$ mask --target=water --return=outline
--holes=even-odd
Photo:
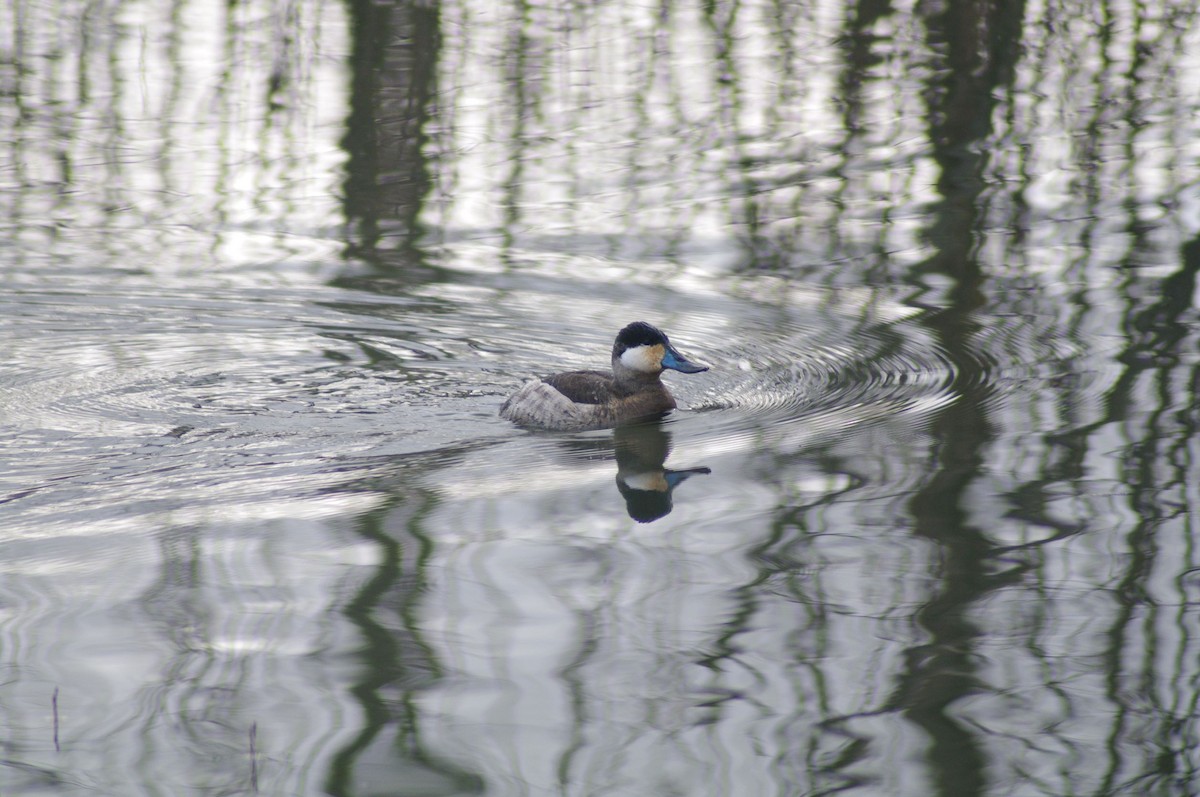
[[[1195,274],[1200,267],[1200,22],[1190,4],[898,4],[502,6],[466,3],[85,3],[24,0],[0,10],[0,142],[0,789],[4,794],[541,795],[1194,795],[1197,771],[1197,326]],[[683,408],[659,425],[575,434],[528,433],[495,417],[501,401],[532,374],[604,365],[616,329],[635,318],[653,322],[710,372],[666,377]]]

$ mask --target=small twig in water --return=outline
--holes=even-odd
[[[250,726],[249,733],[249,749],[251,764],[251,788],[254,793],[258,792],[257,758],[256,747],[256,741],[257,723],[255,722]]]
[[[60,752],[59,735],[59,724],[58,701],[59,689],[56,685],[52,697],[53,729],[53,739],[56,752]]]

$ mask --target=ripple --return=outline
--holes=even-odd
[[[881,290],[828,291],[811,289],[771,278],[738,282],[728,292],[731,301],[722,320],[704,319],[698,324],[685,324],[674,340],[689,354],[713,366],[702,378],[668,377],[672,390],[698,419],[677,418],[690,432],[710,440],[724,438],[727,445],[780,445],[791,450],[821,432],[872,420],[910,415],[918,419],[961,399],[976,402],[984,415],[1001,411],[1028,391],[1031,382],[1042,384],[1072,356],[1070,345],[1043,339],[1029,318],[989,318],[986,323],[946,317],[941,311],[913,307]],[[1105,374],[1096,374],[1095,383],[1106,381]],[[1077,391],[1081,398],[1095,390]]]
[[[566,283],[538,274],[513,291],[511,275],[472,274],[470,284],[431,283],[394,297],[333,288],[194,293],[163,289],[143,295],[29,292],[7,298],[7,336],[23,336],[0,376],[0,434],[20,467],[0,468],[0,480],[11,498],[42,490],[41,507],[58,501],[69,518],[72,506],[157,507],[165,490],[187,503],[275,501],[279,495],[310,493],[347,478],[347,458],[397,458],[490,445],[522,434],[495,415],[502,398],[527,377],[551,371],[605,366],[615,329],[639,317],[659,324],[686,355],[712,366],[706,374],[666,376],[683,410],[671,418],[679,446],[697,445],[714,452],[747,449],[796,452],[857,425],[895,418],[910,426],[961,397],[984,397],[998,407],[1027,380],[1028,368],[1045,368],[1064,352],[1046,352],[1020,322],[986,327],[948,347],[935,316],[883,291],[814,289],[769,278],[694,281],[689,275],[639,284],[632,268],[621,285],[571,293]],[[540,450],[510,467],[536,467]],[[1021,366],[1031,350],[1046,355],[1034,366]]]
[[[714,365],[715,382],[696,394],[680,389],[692,409],[705,414],[718,431],[741,431],[815,419],[836,409],[895,413],[907,409],[927,410],[954,400],[962,386],[962,371],[927,332],[915,324],[861,324],[845,321],[841,324],[817,326],[811,323],[775,323],[768,329],[751,329],[748,336],[712,344],[706,353]]]

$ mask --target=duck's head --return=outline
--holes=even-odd
[[[657,328],[647,323],[639,321],[629,324],[619,332],[614,343],[612,357],[615,371],[618,367],[643,374],[658,375],[666,368],[690,374],[706,371],[709,367],[690,362],[672,346],[667,336]]]

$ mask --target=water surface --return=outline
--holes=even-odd
[[[1197,614],[1197,270],[1200,266],[1200,22],[1190,4],[948,4],[490,6],[468,3],[33,3],[1,9],[0,222],[0,788],[5,794],[554,795],[1185,795],[1197,792]],[[521,431],[495,416],[501,401],[532,374],[604,366],[616,329],[637,318],[657,324],[708,373],[666,376],[682,408],[659,424],[574,434]]]

